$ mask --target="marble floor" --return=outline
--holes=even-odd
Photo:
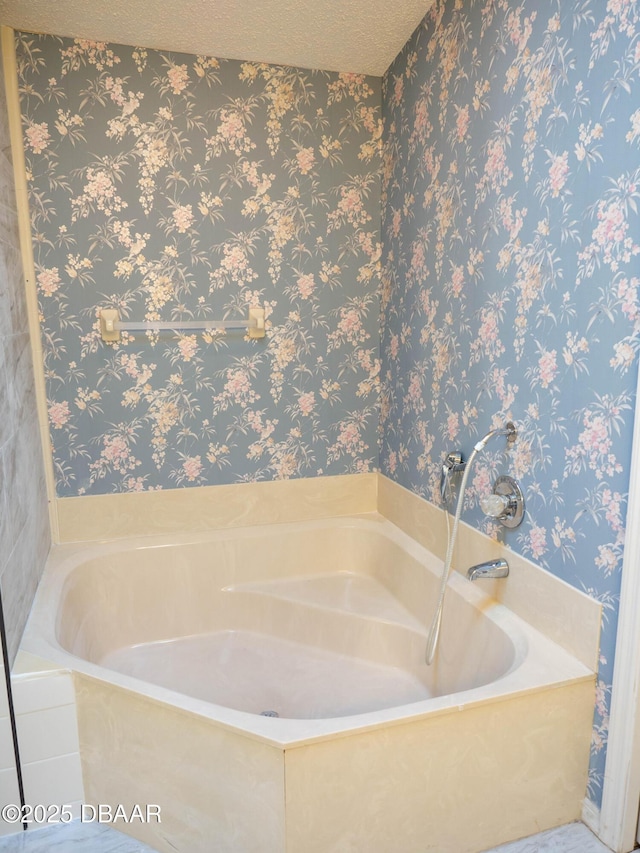
[[[485,853],[610,853],[609,849],[596,838],[583,823],[573,823],[492,849]]]
[[[69,824],[53,826],[25,832],[0,839],[0,852],[21,853],[155,853],[152,849],[105,825],[75,821]],[[583,824],[574,823],[515,842],[501,846],[485,853],[610,853]]]
[[[77,820],[67,824],[59,824],[36,829],[30,829],[25,832],[0,838],[0,853],[62,853],[156,853],[150,847],[103,824],[88,822],[83,823]]]

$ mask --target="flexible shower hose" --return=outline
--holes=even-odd
[[[426,664],[430,666],[433,661],[438,645],[444,600],[450,572],[458,526],[463,506],[464,495],[467,481],[473,462],[478,452],[484,448],[486,442],[482,440],[476,444],[465,466],[458,496],[452,531],[449,531],[448,509],[447,516],[448,545],[442,574],[438,599],[428,636],[425,658]]]

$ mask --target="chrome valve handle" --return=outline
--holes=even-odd
[[[507,528],[515,528],[522,522],[524,513],[524,496],[518,483],[511,477],[505,475],[497,478],[492,494],[480,499],[480,507],[487,516],[494,518]]]
[[[493,493],[480,499],[480,506],[482,510],[487,516],[495,518],[500,518],[504,513],[508,511],[510,503],[509,498],[505,495]]]

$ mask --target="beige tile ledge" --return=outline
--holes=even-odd
[[[470,565],[499,557],[508,559],[511,574],[505,579],[489,581],[476,581],[496,599],[569,652],[593,671],[597,670],[602,606],[596,600],[495,540],[462,522],[459,527],[453,563],[454,569],[464,573]],[[378,490],[378,511],[410,536],[444,560],[446,550],[446,525],[442,510],[384,476],[379,475]]]
[[[43,658],[20,649],[17,654],[11,671],[13,680],[19,676],[26,678],[31,677],[39,677],[43,675],[49,675],[69,672],[69,670]]]
[[[377,511],[377,474],[347,475],[142,492],[62,498],[56,500],[60,543],[126,538],[134,536],[179,532],[201,532],[215,529],[343,516]]]

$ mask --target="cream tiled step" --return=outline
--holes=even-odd
[[[434,696],[453,693],[486,683],[500,677],[511,665],[515,652],[513,645],[505,641],[500,628],[489,621],[481,610],[451,598],[445,602],[438,658],[430,668],[425,666],[427,630],[383,584],[368,576],[345,572],[266,581],[253,581],[226,587],[222,593],[216,620],[220,628],[258,633],[380,665],[400,668],[423,682]]]
[[[398,600],[387,588],[373,578],[348,571],[339,571],[330,573],[292,578],[242,583],[225,587],[225,591],[258,594],[313,607],[332,610],[367,617],[387,623],[397,624],[418,631],[424,631],[424,626]]]
[[[425,629],[381,584],[370,578],[345,572],[335,574],[266,582],[254,582],[228,587],[223,592],[224,626],[230,629],[259,632],[271,636],[382,665],[400,667],[415,674],[423,673],[424,650],[426,641]]]

